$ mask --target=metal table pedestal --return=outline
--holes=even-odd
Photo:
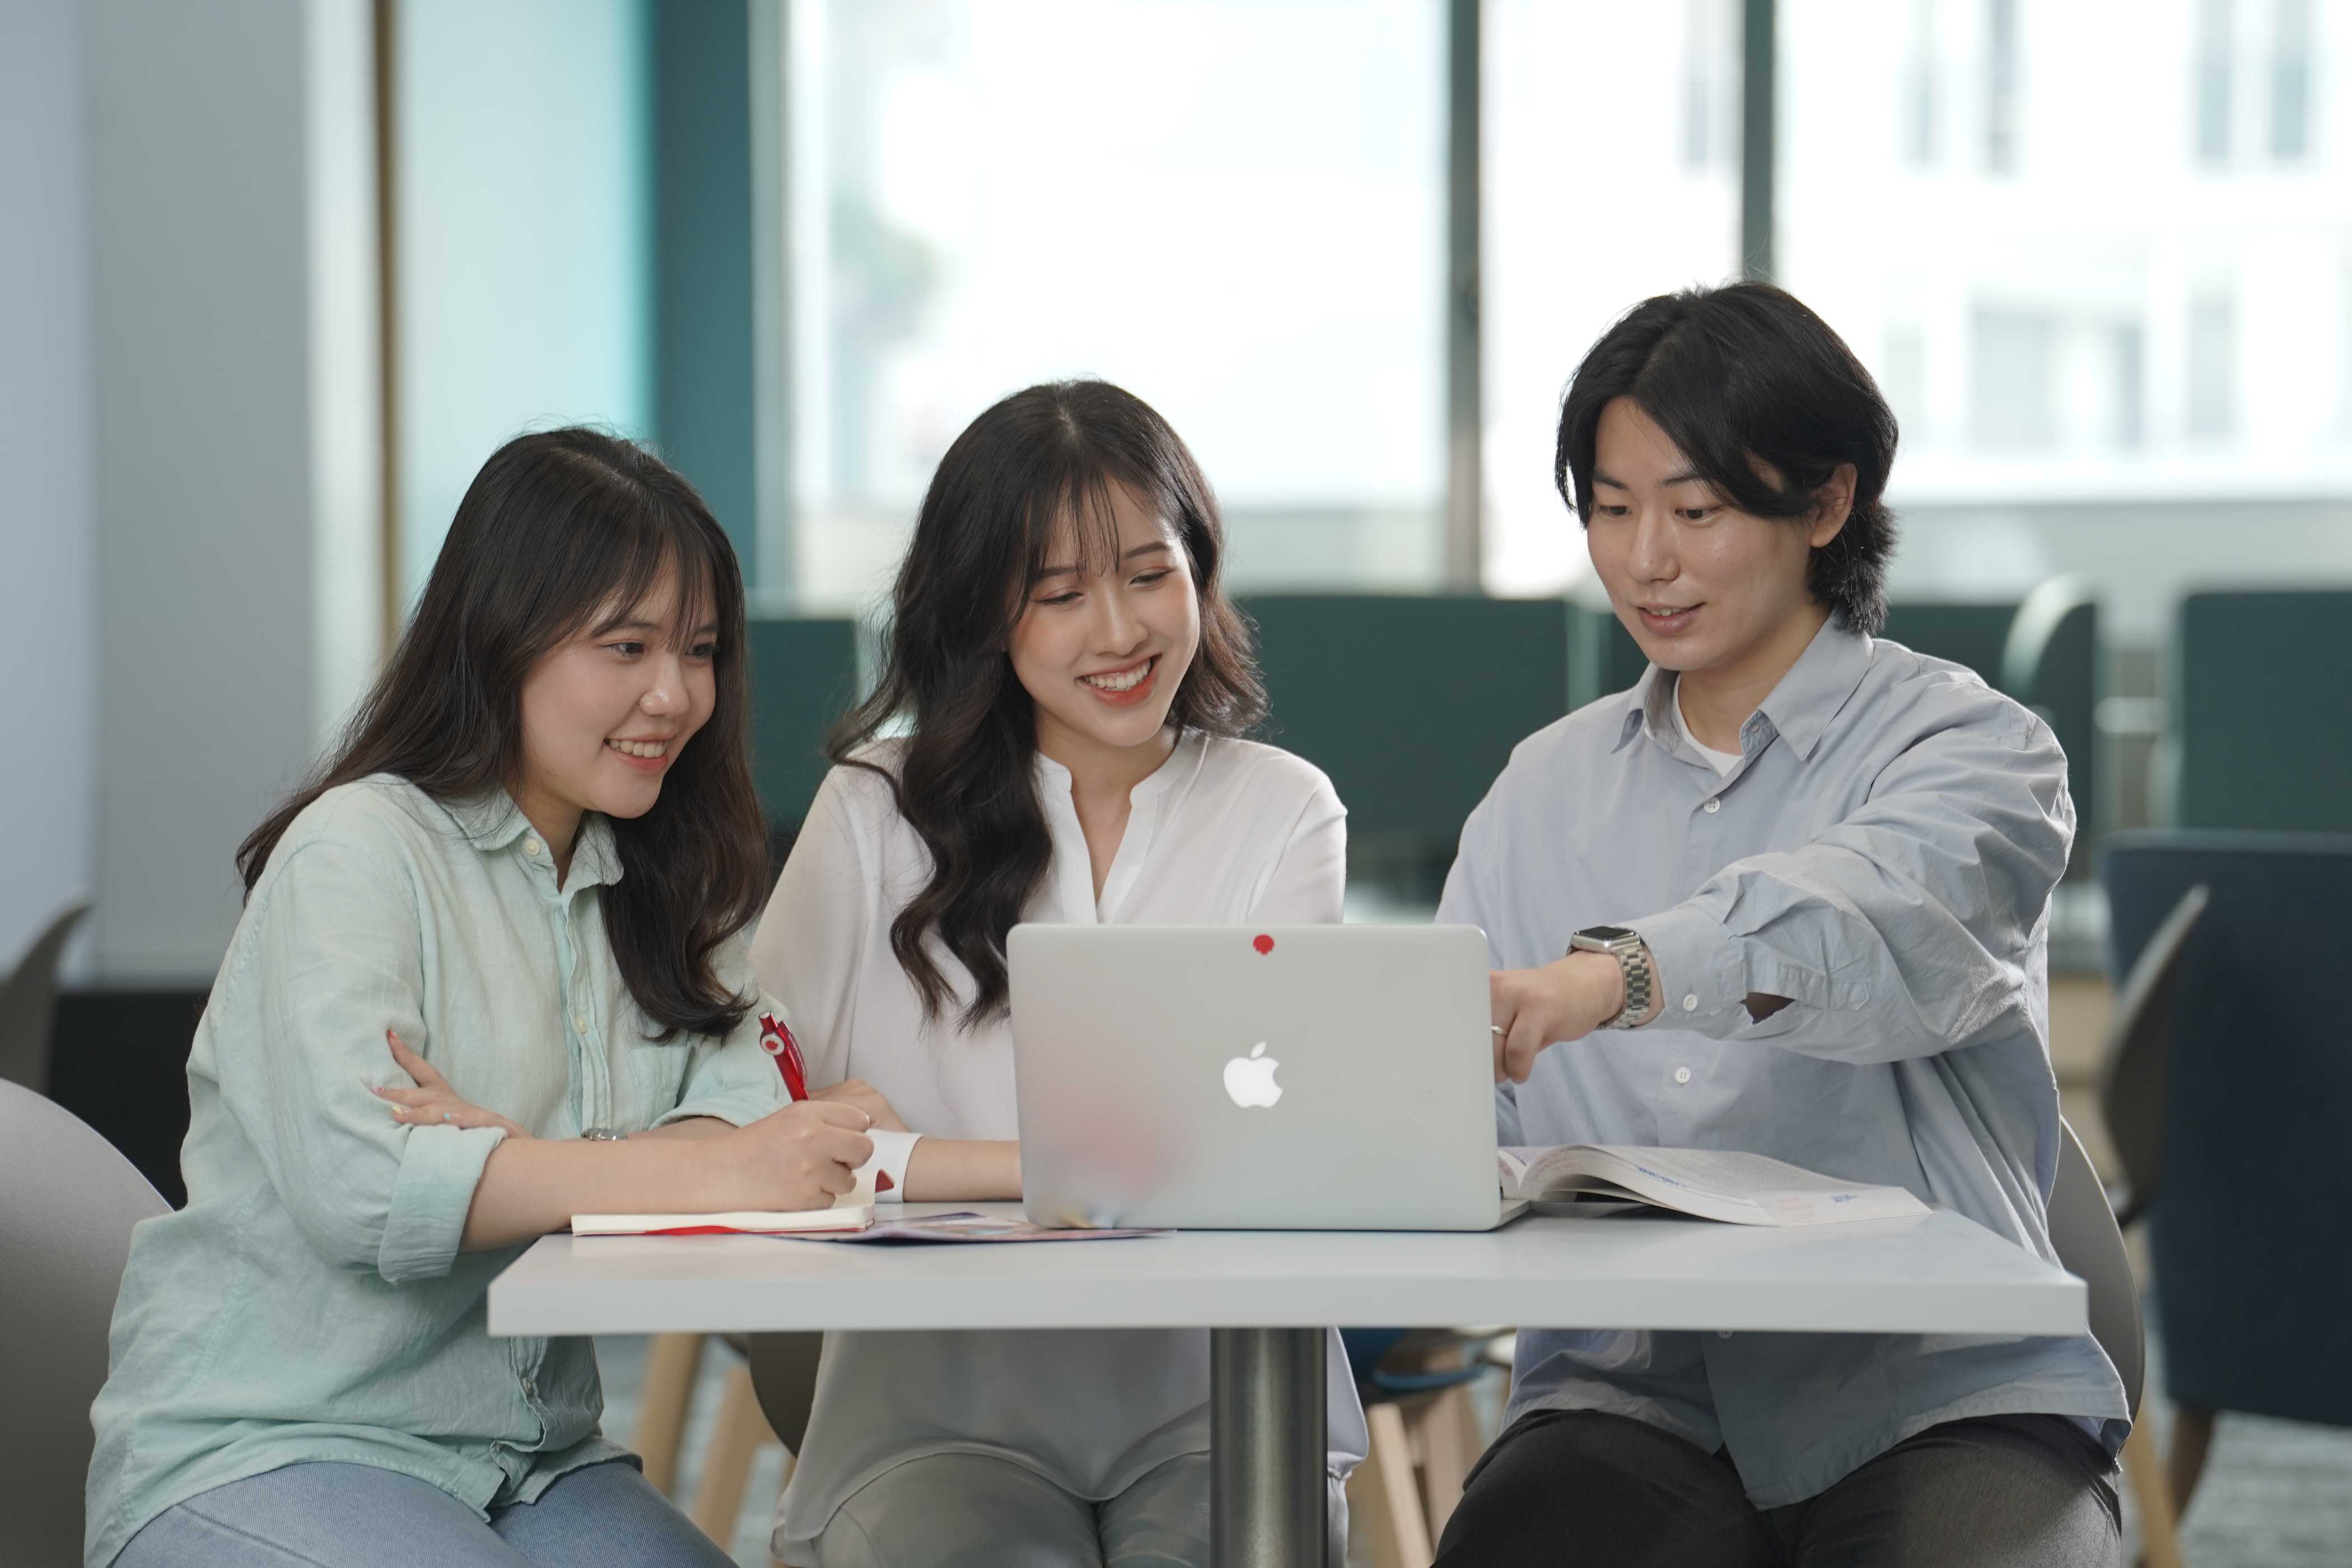
[[[1327,1553],[1327,1331],[1320,1328],[1212,1329],[1212,1560],[1215,1568],[1323,1568]]]

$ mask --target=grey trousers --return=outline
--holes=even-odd
[[[1536,1411],[1514,1424],[1478,1463],[1442,1537],[1436,1568],[2121,1568],[2120,1510],[2112,1466],[2102,1448],[2072,1422],[2051,1415],[1997,1416],[1944,1424],[1900,1443],[1813,1499],[1762,1511],[1749,1503],[1732,1464],[1657,1427],[1619,1415]]]
[[[1022,1465],[982,1454],[945,1454],[920,1458],[886,1472],[845,1500],[813,1544],[782,1560],[812,1568],[1207,1568],[1210,1562],[1210,1468],[1206,1455],[1186,1455],[1155,1467],[1116,1497],[1098,1502],[1075,1496]],[[1345,1494],[1334,1480],[1329,1506],[1332,1565],[1346,1560]]]

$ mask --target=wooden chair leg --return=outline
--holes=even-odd
[[[1420,1487],[1427,1533],[1433,1545],[1460,1500],[1467,1476],[1484,1450],[1475,1407],[1467,1384],[1455,1384],[1441,1391],[1416,1407],[1407,1418],[1413,1444],[1421,1462]]]
[[[704,1345],[704,1336],[698,1333],[667,1333],[652,1335],[647,1353],[635,1444],[643,1462],[645,1479],[657,1490],[669,1495],[676,1482],[679,1450]]]
[[[730,1550],[750,1473],[761,1446],[779,1443],[760,1407],[748,1364],[739,1362],[730,1368],[716,1428],[705,1460],[691,1512],[694,1522],[723,1550]]]
[[[1393,1401],[1370,1404],[1365,1411],[1370,1439],[1368,1458],[1352,1473],[1348,1487],[1351,1541],[1361,1541],[1375,1568],[1429,1568],[1433,1559],[1431,1537],[1415,1478],[1411,1442],[1402,1410]]]
[[[2215,1426],[2216,1412],[2209,1408],[2175,1406],[2168,1468],[2169,1490],[2177,1518],[2184,1518],[2206,1465]]]
[[[2172,1492],[2147,1426],[2136,1421],[2121,1457],[2126,1480],[2137,1506],[2142,1538],[2141,1568],[2183,1568]]]

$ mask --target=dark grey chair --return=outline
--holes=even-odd
[[[2210,896],[2202,885],[2189,888],[2149,939],[2121,984],[2098,1069],[2097,1100],[2121,1170],[2120,1191],[2111,1191],[2119,1226],[2127,1229],[2145,1215],[2160,1177],[2175,1018],[2182,955]]]
[[[2151,1440],[2137,1421],[2145,1376],[2146,1342],[2137,1286],[2121,1230],[2099,1177],[2073,1128],[2062,1120],[2059,1161],[2047,1215],[2051,1238],[2061,1266],[2085,1281],[2090,1331],[2118,1372],[2135,1423],[2122,1458],[2126,1483],[2134,1493],[2141,1526],[2144,1568],[2179,1568],[2180,1558],[2171,1490]]]
[[[2098,600],[2088,579],[2062,575],[2041,582],[2021,604],[2011,623],[1998,671],[1981,671],[1997,688],[2039,712],[2051,726],[2067,759],[2068,786],[2078,815],[2075,866],[2087,869],[2089,857],[2084,852],[2105,828],[2096,712],[2102,688]]]
[[[5,1390],[5,1418],[0,1418],[0,1532],[10,1568],[72,1568],[82,1562],[85,1480],[92,1448],[89,1408],[107,1375],[109,1331],[134,1225],[168,1211],[164,1201],[133,1167],[96,1132],[47,1099],[19,1085],[0,1081],[0,1390]]]
[[[2145,1341],[2137,1285],[2121,1233],[2103,1184],[2073,1128],[2062,1119],[2060,1158],[2048,1213],[2051,1239],[2062,1267],[2085,1281],[2090,1330],[2121,1376],[2132,1411],[2137,1413],[2145,1373]]]
[[[811,1416],[823,1339],[821,1332],[778,1332],[750,1335],[749,1360],[753,1385],[770,1426],[787,1449],[797,1455]]]
[[[2110,898],[2113,972],[2134,970],[2192,889],[2206,889],[2209,900],[2178,960],[2173,1034],[2162,1103],[2162,1176],[2146,1208],[2168,1396],[2177,1408],[2170,1472],[2181,1510],[2189,1507],[2219,1411],[2233,1411],[2352,1427],[2352,1250],[2344,1247],[2344,1215],[2352,1209],[2352,1167],[2343,1159],[2344,1129],[2352,1122],[2352,1015],[2341,994],[2347,952],[2352,952],[2352,835],[2209,831],[2118,833],[2102,846],[2099,874]]]
[[[60,953],[72,931],[91,907],[83,901],[63,910],[33,942],[13,973],[0,985],[0,1079],[18,1084],[44,1095],[48,1089],[51,1041],[57,1002],[57,973]]]

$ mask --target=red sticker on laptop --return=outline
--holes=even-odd
[[[1270,954],[1276,945],[1274,938],[1269,934],[1261,933],[1255,938],[1252,944],[1255,951],[1262,955]]]

